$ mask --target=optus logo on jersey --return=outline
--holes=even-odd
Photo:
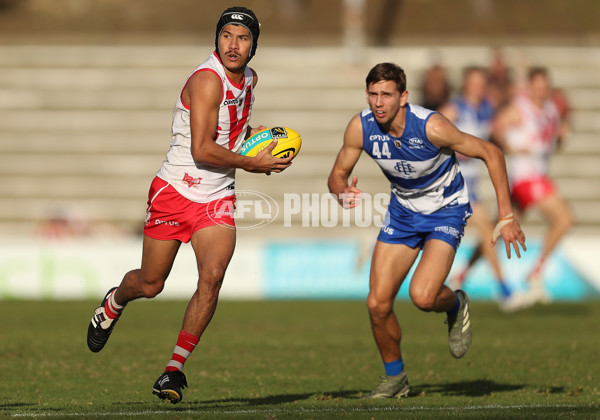
[[[369,136],[369,140],[372,141],[389,141],[390,139],[391,138],[387,135],[384,135],[374,134]]]

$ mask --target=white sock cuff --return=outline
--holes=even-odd
[[[109,296],[108,300],[109,302],[110,307],[116,311],[120,311],[125,307],[122,305],[117,304],[114,298],[114,296],[116,292],[117,289],[115,289]]]

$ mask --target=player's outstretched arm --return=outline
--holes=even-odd
[[[358,179],[355,175],[350,185],[348,184],[348,180],[352,171],[362,152],[362,126],[360,116],[356,115],[349,123],[344,134],[344,140],[328,179],[328,187],[330,191],[344,208],[352,208],[357,206],[360,202],[362,192],[357,186]]]
[[[495,117],[492,123],[492,136],[493,142],[497,144],[507,155],[522,153],[527,153],[528,151],[525,147],[515,148],[508,143],[506,136],[507,131],[512,127],[521,123],[521,115],[517,107],[513,103],[503,108]]]
[[[434,114],[429,120],[426,128],[428,137],[432,143],[439,147],[448,147],[454,151],[470,157],[481,159],[485,164],[487,168],[496,193],[499,219],[502,226],[498,229],[505,242],[507,257],[511,257],[511,243],[519,259],[520,255],[519,243],[526,252],[525,236],[520,227],[519,223],[513,215],[512,205],[510,199],[509,186],[504,155],[498,147],[482,139],[460,131],[453,124],[440,114]],[[497,238],[492,238],[492,245],[494,245]]]

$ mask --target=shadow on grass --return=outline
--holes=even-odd
[[[8,403],[0,404],[0,418],[3,418],[3,415],[9,415],[9,413],[13,415],[32,416],[38,415],[39,412],[42,417],[51,413],[59,413],[65,410],[61,408],[48,407],[42,406],[37,403],[33,403],[15,402],[13,403]]]
[[[251,406],[272,405],[308,400],[321,400],[325,401],[330,400],[356,398],[361,394],[361,390],[345,390],[343,391],[324,392],[316,393],[292,394],[269,395],[271,396],[252,398],[234,398],[215,400],[199,401],[195,401],[192,403],[205,404],[230,404]]]
[[[221,408],[270,406],[305,401],[333,401],[345,399],[352,400],[358,399],[363,395],[369,394],[370,390],[340,390],[340,391],[288,394],[279,394],[253,398],[227,398],[207,400],[186,400],[184,405],[174,407],[168,404],[173,411],[184,411],[194,407],[208,409]],[[493,393],[515,391],[527,387],[521,384],[503,384],[487,380],[479,380],[444,384],[421,384],[411,387],[409,398],[432,394],[439,394],[449,396],[467,396],[471,397],[484,396]],[[136,404],[145,405],[147,402],[114,403],[131,406]]]
[[[35,406],[38,404],[32,403],[22,403],[16,402],[14,403],[10,403],[0,404],[0,409],[12,409],[28,407]]]
[[[345,390],[340,391],[312,393],[294,394],[286,394],[272,395],[254,398],[228,398],[208,400],[184,400],[185,404],[181,406],[173,407],[169,404],[167,405],[175,411],[182,410],[189,410],[191,406],[197,405],[200,408],[250,407],[275,405],[309,400],[320,401],[333,401],[343,399],[357,399],[366,392],[359,390]],[[125,403],[114,403],[117,405],[125,405],[130,406],[138,404],[143,406],[147,402],[129,402]]]
[[[426,394],[440,394],[450,396],[466,396],[475,397],[488,395],[494,393],[520,390],[527,386],[523,384],[503,384],[488,380],[477,380],[443,384],[420,384],[411,387],[411,396]]]
[[[193,405],[217,407],[248,407],[276,405],[310,400],[317,401],[332,401],[344,399],[356,400],[362,396],[368,394],[371,390],[343,390],[339,391],[296,394],[280,394],[254,398],[228,398],[208,400],[197,400],[187,401],[189,405]],[[472,397],[483,396],[495,393],[514,391],[527,387],[522,384],[503,384],[487,380],[478,380],[476,381],[471,381],[443,384],[421,384],[411,387],[411,391],[409,397],[415,397],[431,394],[439,394],[449,396],[465,396]]]

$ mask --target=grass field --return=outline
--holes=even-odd
[[[185,368],[190,387],[181,403],[174,406],[151,395],[151,387],[171,355],[186,302],[175,301],[143,301],[131,303],[102,353],[92,354],[85,345],[86,328],[96,302],[37,302],[0,301],[0,418],[74,418],[97,419],[130,418],[174,419],[200,418],[221,419],[244,418],[269,419],[292,418],[313,419],[360,418],[370,419],[507,418],[600,418],[600,302],[539,306],[507,317],[492,303],[473,302],[474,343],[469,353],[461,360],[453,360],[447,348],[445,327],[442,315],[421,313],[406,301],[395,306],[404,328],[404,357],[412,389],[408,399],[365,401],[358,398],[376,385],[382,369],[370,332],[365,304],[357,301],[313,301],[221,302],[213,321]]]

